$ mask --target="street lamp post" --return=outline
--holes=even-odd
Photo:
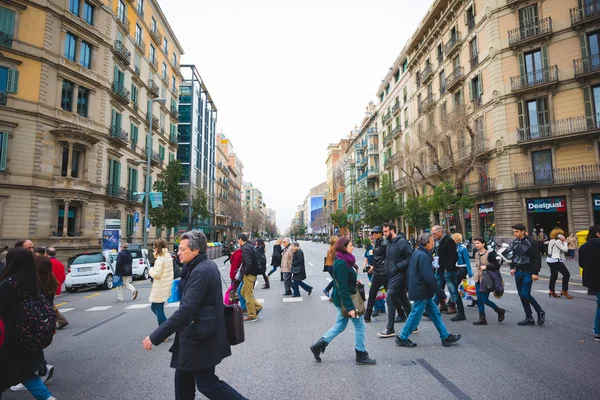
[[[148,235],[147,224],[149,220],[149,195],[151,190],[150,186],[151,178],[151,167],[152,145],[152,107],[154,102],[157,102],[161,104],[166,104],[166,98],[158,98],[152,99],[148,98],[147,105],[147,112],[149,128],[149,132],[146,139],[146,155],[147,157],[146,162],[147,164],[145,188],[146,186],[145,195],[145,206],[143,226],[143,248],[147,250],[148,240]]]

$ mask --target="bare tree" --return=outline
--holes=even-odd
[[[263,219],[259,212],[254,210],[249,210],[246,214],[245,228],[252,233],[257,233],[261,231],[263,227]]]

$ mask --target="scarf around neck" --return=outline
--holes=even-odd
[[[356,259],[354,255],[350,253],[346,252],[336,252],[336,258],[337,258],[346,262],[349,267],[353,267],[356,262]]]

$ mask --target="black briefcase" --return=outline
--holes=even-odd
[[[244,342],[245,338],[244,327],[243,315],[243,311],[241,307],[236,304],[231,305],[224,305],[224,312],[226,327],[228,338],[230,345],[236,345]]]

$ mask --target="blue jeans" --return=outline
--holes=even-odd
[[[438,287],[442,290],[444,290],[446,285],[446,281],[444,277],[444,274],[439,272],[439,269],[435,269],[435,274],[436,280],[438,283]],[[437,304],[440,302],[436,293],[433,298],[434,303]]]
[[[440,312],[436,304],[432,298],[428,300],[417,300],[413,302],[412,309],[404,326],[398,336],[402,340],[407,340],[410,335],[418,326],[422,318],[424,310],[428,312],[429,317],[433,322],[440,335],[441,340],[444,340],[448,338],[449,334],[444,323]]]
[[[459,315],[464,315],[464,307],[462,302],[462,298],[459,293],[458,289],[459,281],[458,276],[459,272],[445,272],[444,276],[448,289],[450,293],[450,301],[456,303],[457,310]]]
[[[294,280],[293,283],[293,295],[296,296],[300,296],[299,286],[300,287],[301,287],[306,291],[308,292],[313,289],[310,285],[308,285],[302,281],[298,281]]]
[[[22,383],[36,400],[46,400],[52,396],[52,395],[43,382],[39,376],[35,375],[29,379],[23,382]]]
[[[242,297],[241,290],[243,285],[243,281],[241,282],[240,283],[237,292],[238,294],[240,306],[243,310],[246,310],[246,301],[243,296]]]
[[[345,330],[347,326],[349,320],[351,320],[354,325],[355,331],[355,349],[362,352],[366,350],[364,342],[365,332],[365,324],[363,316],[361,316],[358,318],[347,318],[343,317],[342,312],[340,307],[337,307],[337,318],[336,323],[323,337],[324,341],[329,344],[332,340]]]
[[[166,316],[164,312],[164,303],[152,303],[151,306],[151,311],[157,316],[158,324],[159,326],[167,320]]]
[[[484,314],[485,312],[485,307],[483,306],[487,305],[493,309],[493,310],[497,310],[498,306],[493,302],[489,299],[490,293],[484,293],[480,292],[480,283],[476,281],[476,288],[477,304],[479,312]]]
[[[594,328],[594,332],[596,335],[600,335],[600,292],[599,290],[596,294],[597,298],[597,307],[595,321]]]
[[[533,273],[531,272],[516,271],[515,275],[515,279],[517,288],[526,316],[526,318],[531,319],[532,317],[532,312],[531,307],[533,307],[539,315],[542,310],[537,302],[531,294],[531,292],[533,281],[532,277]]]

